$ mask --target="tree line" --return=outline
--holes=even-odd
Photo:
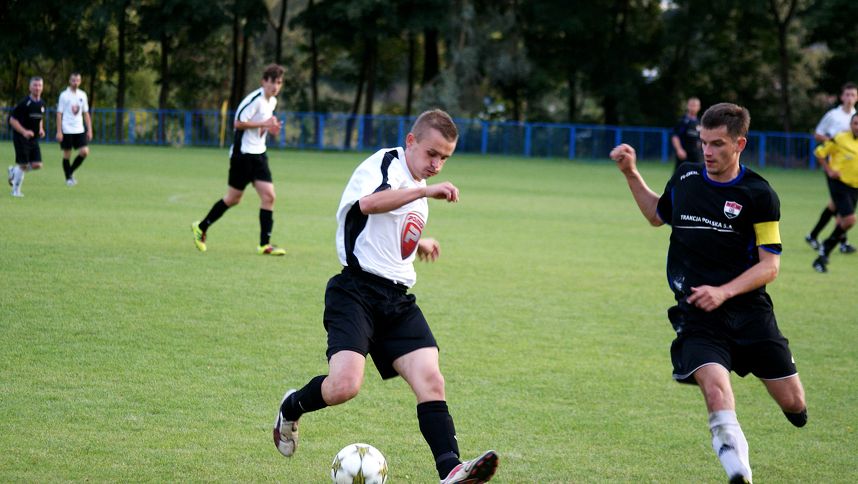
[[[858,18],[858,2],[837,0],[458,0],[8,0],[0,3],[0,95],[9,106],[24,96],[29,76],[43,76],[49,101],[65,87],[70,71],[81,72],[93,107],[183,109],[218,109],[225,100],[233,108],[258,82],[263,65],[274,61],[287,68],[280,108],[295,111],[412,115],[427,107],[442,107],[457,116],[507,120],[667,126],[674,123],[687,97],[698,96],[705,106],[722,101],[738,102],[750,108],[754,130],[808,131],[835,101],[841,84],[858,79],[858,38],[853,19]]]

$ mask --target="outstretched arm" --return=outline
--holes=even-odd
[[[449,202],[457,202],[459,198],[459,190],[451,182],[444,182],[432,185],[428,185],[425,187],[401,189],[390,189],[376,192],[359,199],[360,209],[363,214],[385,213],[398,208],[420,198],[424,198],[445,199]]]
[[[617,164],[617,166],[625,176],[632,194],[641,212],[651,225],[656,226],[660,226],[664,223],[658,215],[657,210],[659,195],[650,189],[639,172],[636,167],[636,154],[634,148],[627,144],[620,144],[611,151],[610,156]]]
[[[736,278],[721,286],[705,286],[692,287],[692,295],[687,298],[687,302],[707,312],[712,311],[719,307],[727,300],[738,295],[749,292],[770,283],[778,276],[780,256],[758,247],[759,262],[749,268]]]

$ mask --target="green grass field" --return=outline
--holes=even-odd
[[[325,334],[321,321],[325,283],[339,268],[334,246],[335,210],[350,172],[366,154],[275,151],[270,156],[278,195],[273,241],[290,250],[284,258],[256,256],[258,199],[252,190],[209,231],[209,251],[195,251],[189,227],[224,193],[228,163],[225,150],[97,146],[78,174],[79,186],[65,187],[56,146],[43,144],[46,169],[26,175],[23,199],[0,198],[0,482],[168,482],[183,481],[325,483],[331,458],[345,444],[362,441],[376,445],[388,458],[393,482],[437,482],[430,453],[417,428],[414,399],[403,380],[381,381],[370,363],[362,393],[352,402],[303,417],[299,453],[283,459],[271,443],[271,427],[282,392],[326,371]],[[493,447],[501,456],[498,483],[641,482],[727,482],[710,444],[705,407],[697,389],[672,382],[668,350],[673,333],[665,315],[672,298],[663,276],[669,228],[653,229],[643,220],[613,163],[455,155],[437,180],[450,180],[462,190],[458,205],[433,201],[425,235],[440,239],[443,254],[436,264],[419,264],[415,292],[441,346],[441,364],[464,458]],[[756,482],[856,482],[858,354],[855,293],[858,256],[833,256],[828,275],[812,272],[813,253],[802,241],[828,195],[819,172],[763,170],[781,197],[784,247],[780,276],[770,287],[782,331],[789,337],[809,401],[810,422],[803,430],[792,428],[756,378],[733,378],[740,420],[749,442]],[[654,190],[660,191],[673,165],[647,164],[641,168]],[[0,164],[9,165],[13,151],[10,143],[1,143]]]

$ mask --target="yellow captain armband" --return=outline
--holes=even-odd
[[[754,228],[756,236],[756,246],[777,244],[781,244],[781,239],[779,231],[779,221],[772,221],[770,222],[763,222],[754,224]]]

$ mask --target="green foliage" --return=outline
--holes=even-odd
[[[0,480],[7,482],[327,482],[327,468],[333,455],[347,443],[366,440],[387,456],[393,482],[433,482],[436,477],[428,448],[417,430],[413,397],[402,380],[381,381],[369,363],[362,394],[347,404],[303,417],[299,453],[287,461],[272,448],[271,426],[282,391],[325,371],[325,338],[321,318],[325,282],[340,269],[334,249],[335,210],[346,180],[364,155],[355,153],[269,152],[278,195],[273,240],[290,251],[283,259],[256,256],[258,204],[252,191],[209,230],[209,252],[195,251],[189,228],[223,194],[227,163],[225,150],[95,146],[73,189],[64,186],[58,158],[25,179],[23,200],[0,196],[0,335]],[[651,229],[640,215],[619,172],[609,163],[455,155],[438,179],[453,181],[462,191],[458,205],[433,201],[426,233],[442,242],[442,256],[435,264],[419,264],[415,292],[440,344],[448,397],[465,458],[492,447],[502,455],[496,482],[725,482],[725,476],[711,449],[704,405],[697,389],[672,383],[668,350],[673,334],[664,314],[672,299],[663,278],[668,229]],[[788,424],[758,381],[733,377],[739,416],[749,441],[756,479],[769,482],[853,482],[857,404],[852,391],[858,352],[854,344],[854,280],[858,256],[834,255],[828,275],[817,274],[809,267],[814,255],[801,241],[828,196],[817,172],[768,170],[763,172],[781,196],[784,251],[779,279],[769,286],[782,330],[789,338],[808,396],[811,423],[801,431]],[[671,170],[670,164],[642,164],[641,169],[651,186],[660,186]],[[0,143],[0,154],[12,153],[10,143]]]

